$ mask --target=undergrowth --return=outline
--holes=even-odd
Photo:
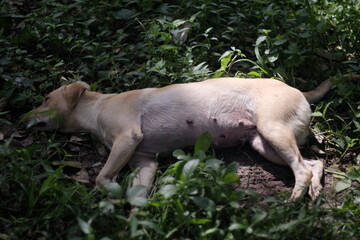
[[[359,167],[360,111],[360,84],[342,77],[345,73],[359,74],[360,68],[360,3],[356,0],[319,1],[235,0],[162,1],[158,0],[92,0],[32,1],[19,0],[0,2],[0,183],[1,187],[0,220],[0,239],[262,239],[359,239],[360,171]],[[188,82],[223,76],[254,77],[271,77],[276,78],[302,90],[312,89],[325,79],[336,76],[333,89],[322,102],[313,107],[314,111],[311,129],[319,147],[325,150],[328,169],[336,178],[335,191],[342,193],[339,205],[333,206],[324,196],[314,202],[307,199],[300,203],[284,204],[284,196],[265,198],[253,192],[235,187],[239,184],[236,163],[225,163],[208,152],[207,137],[200,138],[192,155],[177,149],[174,154],[178,161],[159,173],[150,199],[139,197],[144,189],[128,185],[135,174],[130,174],[119,183],[112,183],[101,189],[89,187],[67,178],[65,173],[66,163],[54,168],[53,161],[66,162],[77,157],[67,152],[65,144],[54,135],[34,134],[31,139],[43,139],[27,142],[30,138],[22,137],[21,126],[16,124],[22,115],[41,102],[44,94],[66,83],[82,80],[90,83],[93,90],[111,93],[146,87],[159,87],[174,83]],[[132,205],[138,206],[138,212],[132,212]]]

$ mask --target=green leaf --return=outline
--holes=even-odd
[[[233,172],[234,173],[229,173],[224,176],[223,181],[226,183],[231,183],[235,182],[239,180],[239,175],[237,173]]]
[[[192,176],[195,170],[199,164],[200,160],[198,159],[192,159],[194,160],[189,160],[184,166],[182,172],[182,176],[186,178],[184,179],[190,179]]]
[[[87,222],[82,219],[78,217],[77,216],[77,220],[81,230],[82,230],[83,233],[87,234],[87,235],[92,233],[92,231],[93,231],[91,226],[89,222]]]
[[[229,227],[229,231],[239,230],[244,229],[246,229],[246,226],[242,225],[244,224],[236,223],[232,223]]]
[[[113,213],[115,211],[115,207],[114,204],[108,201],[104,200],[100,201],[99,205],[99,209],[101,209],[103,214]]]
[[[63,167],[59,167],[53,172],[55,173],[50,174],[47,179],[43,183],[39,192],[39,196],[41,196],[43,194],[52,187],[54,181],[59,177],[60,173],[61,172]]]
[[[280,232],[292,229],[298,225],[299,223],[299,221],[297,220],[293,220],[286,223],[283,223],[273,227],[268,231],[272,232]]]
[[[360,172],[353,171],[349,172],[346,176],[348,176],[346,177],[352,180],[359,181],[360,183]]]
[[[255,48],[255,54],[259,64],[262,66],[264,66],[264,61],[259,51],[259,49],[257,45]]]
[[[220,167],[224,162],[220,160],[216,159],[210,159],[206,161],[205,165],[205,169],[208,168],[212,169],[216,171],[217,171],[221,168]]]
[[[127,195],[127,199],[132,205],[140,207],[145,207],[148,205],[148,201],[146,197],[147,193],[147,189],[145,186],[141,185],[136,185],[126,191],[128,192],[125,194]]]
[[[177,46],[165,44],[166,45],[161,45],[160,47],[165,50],[173,50],[179,48]]]
[[[0,65],[7,65],[11,63],[11,58],[8,56],[1,56],[0,59]]]
[[[313,117],[324,117],[323,113],[322,113],[318,111],[316,112],[314,112],[310,115]]]
[[[192,201],[200,208],[204,210],[212,212],[215,211],[215,205],[214,201],[206,197],[191,197]]]
[[[225,71],[227,69],[229,62],[230,62],[234,52],[230,50],[229,50],[222,54],[221,58],[220,56],[221,64],[221,70]]]
[[[252,224],[254,225],[260,222],[266,218],[267,214],[268,213],[264,211],[260,211],[258,212],[253,216],[252,220]]]
[[[225,175],[231,173],[236,173],[239,167],[239,163],[235,162],[230,163],[226,168],[225,171]]]
[[[338,193],[351,187],[351,180],[347,178],[344,178],[339,181],[337,183],[335,189],[337,193],[338,191]]]
[[[120,11],[116,12],[114,18],[115,16],[115,19],[121,20],[125,20],[129,19],[134,18],[140,14],[141,13],[137,13],[132,10],[128,9],[121,9]]]
[[[176,185],[172,184],[169,184],[162,186],[158,192],[164,196],[165,198],[169,198],[175,194],[177,193],[178,189],[178,187]]]
[[[199,153],[200,150],[204,152],[208,151],[211,145],[211,134],[208,132],[206,132],[202,134],[197,140],[194,147],[194,151],[195,155]]]
[[[281,38],[278,39],[274,41],[274,45],[278,45],[276,46],[280,45],[285,44],[283,43],[287,42],[287,39]]]
[[[205,224],[213,221],[210,219],[204,218],[198,219],[200,218],[194,218],[196,219],[191,219],[190,223],[193,224],[198,224],[196,225]]]
[[[268,58],[269,62],[274,62],[278,59],[279,55],[280,54],[272,54],[274,55],[270,55]]]
[[[145,221],[139,221],[138,224],[144,226],[142,227],[148,228],[153,230],[157,233],[161,235],[165,235],[165,234],[158,225],[153,222],[144,220]]]
[[[257,38],[256,42],[256,46],[257,46],[263,42],[267,39],[267,36],[261,36]]]
[[[103,185],[104,189],[108,192],[114,197],[118,198],[119,200],[122,196],[122,187],[116,182],[110,182]]]
[[[354,123],[357,130],[360,130],[360,123],[358,121],[354,120],[353,119],[353,123]]]
[[[173,152],[173,156],[177,158],[179,160],[190,160],[191,158],[192,157],[188,154],[187,154],[182,150],[180,149],[175,150]]]

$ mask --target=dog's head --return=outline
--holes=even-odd
[[[28,130],[37,130],[48,131],[57,130],[65,132],[76,131],[76,126],[74,126],[74,120],[71,113],[76,106],[81,97],[85,90],[89,89],[89,85],[84,82],[77,82],[77,83],[66,85],[59,88],[55,90],[49,94],[45,97],[43,103],[38,107],[24,115],[23,119],[22,119]]]

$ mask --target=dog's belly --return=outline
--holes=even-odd
[[[215,148],[227,147],[244,143],[246,141],[257,133],[256,127],[248,122],[242,123],[237,126],[220,126],[212,119],[207,119],[207,121],[201,122],[195,122],[189,123],[184,120],[185,124],[180,122],[176,125],[167,125],[157,126],[153,128],[148,128],[143,130],[144,137],[137,149],[138,152],[153,154],[161,152],[167,152],[175,149],[193,145],[197,139],[202,133],[207,132],[211,133],[212,143]]]
[[[161,152],[167,152],[175,149],[193,145],[198,137],[205,132],[210,132],[212,139],[212,143],[214,147],[226,147],[243,143],[256,134],[255,116],[253,112],[252,100],[247,97],[242,96],[239,92],[233,93],[219,94],[219,89],[212,91],[208,90],[206,96],[198,92],[186,100],[174,97],[170,98],[168,94],[166,97],[170,100],[150,100],[142,116],[142,131],[144,135],[143,141],[139,145],[137,149],[138,152],[153,154]]]

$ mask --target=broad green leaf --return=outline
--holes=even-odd
[[[122,197],[122,187],[116,182],[110,182],[103,185],[104,189],[108,192],[114,197],[118,198],[118,199]]]
[[[195,170],[199,164],[200,160],[198,159],[192,159],[194,160],[189,160],[184,166],[182,171],[182,175],[187,179],[190,179],[192,176]]]
[[[279,55],[280,54],[274,54],[268,57],[269,62],[274,62],[278,59]]]
[[[360,172],[352,171],[348,173],[347,176],[349,179],[359,181],[360,183]]]
[[[129,189],[128,188],[126,195],[127,195],[127,199],[132,205],[140,207],[144,207],[148,205],[148,201],[146,197],[147,193],[147,189],[145,186],[141,185],[136,185]]]
[[[229,173],[236,173],[239,167],[239,163],[235,162],[230,163],[226,168],[225,171],[225,175],[227,175]]]
[[[283,38],[280,38],[274,41],[274,45],[278,45],[276,46],[280,45],[285,44],[283,43],[287,42],[287,39]]]
[[[351,187],[351,180],[347,178],[344,178],[339,181],[337,183],[335,188],[336,192],[340,192]]]
[[[0,65],[7,65],[11,63],[11,58],[8,56],[1,56],[0,59]]]
[[[238,223],[233,223],[229,226],[229,230],[231,231],[244,229],[247,227],[242,224]]]
[[[90,224],[82,219],[78,217],[77,216],[77,220],[81,230],[82,230],[82,232],[86,234],[90,234],[92,232],[92,228]]]
[[[239,180],[239,175],[237,173],[233,172],[226,174],[223,179],[224,182],[227,183],[231,183],[235,182]]]
[[[169,198],[175,194],[177,193],[178,189],[178,187],[176,185],[172,184],[169,184],[162,186],[158,192],[164,196],[165,198]]]
[[[221,70],[226,70],[228,66],[229,62],[230,62],[233,55],[233,51],[227,51],[221,56],[220,60],[221,58]]]
[[[100,201],[99,205],[99,209],[101,209],[103,214],[113,213],[115,211],[115,207],[114,204],[108,201],[104,200]]]
[[[204,210],[212,212],[215,211],[215,205],[214,201],[206,197],[191,197],[192,201],[200,208]]]
[[[263,42],[267,39],[267,36],[261,36],[257,38],[256,42],[256,46],[257,46]]]
[[[131,218],[129,223],[130,227],[130,231],[131,235],[132,238],[136,237],[142,233],[138,230],[138,221],[136,217],[134,216],[132,217]]]
[[[200,136],[197,140],[195,144],[194,149],[195,154],[197,154],[201,149],[204,152],[208,151],[211,145],[211,134],[208,132],[206,132],[201,135]]]
[[[252,219],[252,223],[253,225],[258,223],[265,219],[267,215],[267,212],[263,211],[260,211],[258,212],[254,215]]]
[[[137,13],[132,10],[128,9],[121,9],[121,10],[115,13],[114,15],[115,19],[121,20],[125,20],[129,19],[134,18],[140,14],[141,13]]]
[[[360,123],[359,122],[354,120],[355,121],[353,121],[358,131],[359,129],[360,131]]]
[[[206,161],[205,165],[205,169],[208,168],[212,169],[216,171],[218,171],[220,167],[224,162],[220,160],[216,159],[210,159]]]
[[[322,113],[318,111],[316,112],[314,112],[310,115],[313,117],[324,117],[323,113]]]
[[[218,231],[219,230],[218,227],[214,227],[214,228],[207,229],[202,235],[202,236],[206,236],[214,233]]]
[[[185,153],[183,150],[179,149],[173,151],[173,156],[177,158],[179,160],[187,160],[191,159],[191,156],[190,155]]]

